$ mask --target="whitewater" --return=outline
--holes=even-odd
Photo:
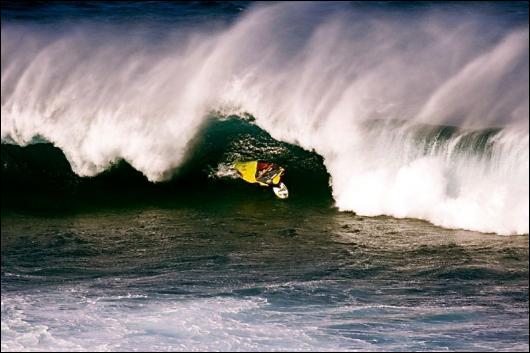
[[[165,26],[162,30],[139,24],[132,28],[115,24],[94,24],[87,20],[75,23],[65,22],[44,28],[36,24],[3,23],[1,31],[1,115],[2,143],[24,145],[48,140],[64,152],[74,172],[81,176],[95,176],[123,159],[154,183],[170,179],[190,153],[192,141],[211,117],[252,114],[255,124],[276,138],[322,155],[337,209],[363,216],[389,215],[394,217],[423,219],[440,226],[509,235],[529,233],[529,69],[529,25],[491,25],[483,15],[436,10],[422,12],[413,19],[384,12],[361,10],[337,4],[324,8],[314,3],[282,3],[271,5],[254,5],[233,22],[211,21],[206,24]]]

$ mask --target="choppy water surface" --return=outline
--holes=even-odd
[[[10,214],[2,217],[2,350],[121,350],[522,350],[528,349],[528,238],[524,236],[509,237],[443,229],[417,220],[398,220],[386,217],[364,218],[325,209],[264,200],[259,201],[227,202],[225,207],[190,207],[99,212],[48,218]]]

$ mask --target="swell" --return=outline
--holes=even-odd
[[[231,24],[217,23],[213,26],[163,26],[163,31],[139,27],[133,31],[118,24],[85,23],[78,25],[58,23],[50,27],[21,23],[2,23],[2,141],[25,146],[42,138],[61,149],[76,176],[95,177],[122,160],[149,180],[159,182],[170,180],[177,169],[186,170],[187,161],[199,161],[193,148],[212,115],[221,117],[248,112],[255,117],[254,125],[267,133],[272,140],[316,152],[330,177],[332,199],[338,208],[364,215],[388,215],[426,219],[441,226],[507,234],[528,234],[528,20],[511,23],[491,16],[436,8],[409,15],[380,9],[367,13],[341,3],[326,7],[319,3],[300,4],[283,3],[270,6],[252,6]],[[273,151],[249,138],[236,149],[254,150],[261,160]],[[298,163],[295,159],[290,169],[296,175]],[[303,185],[305,172],[293,183]]]

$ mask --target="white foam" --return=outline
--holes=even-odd
[[[274,305],[259,297],[228,297],[186,298],[170,296],[146,296],[139,294],[114,294],[99,291],[90,286],[46,288],[36,291],[2,293],[1,351],[337,351],[440,350],[480,350],[486,342],[495,350],[517,347],[528,348],[528,343],[518,343],[514,337],[519,337],[523,340],[528,321],[524,309],[501,310],[493,316],[490,310],[481,306],[445,305],[436,301],[417,306],[404,306],[366,303],[366,296],[359,304],[353,296],[348,302],[320,305],[308,304],[301,298],[286,305]],[[291,283],[270,286],[276,297],[310,291],[311,283]],[[498,332],[507,332],[509,339],[499,339]]]
[[[63,293],[6,296],[2,296],[2,351],[191,351],[267,351],[279,350],[300,351],[316,349],[333,350],[337,347],[331,340],[319,340],[314,337],[316,327],[295,327],[273,312],[266,313],[267,302],[262,299],[211,298],[179,300],[170,299],[132,301],[116,297],[86,298],[83,293],[74,290]]]

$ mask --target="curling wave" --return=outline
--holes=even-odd
[[[440,226],[506,234],[528,234],[529,215],[528,94],[528,25],[507,27],[491,25],[484,31],[485,18],[452,12],[424,12],[414,20],[375,12],[367,15],[344,5],[299,4],[287,3],[250,8],[232,25],[217,24],[214,28],[169,28],[164,35],[154,35],[148,28],[129,32],[116,25],[60,24],[52,29],[13,23],[2,24],[2,143],[25,145],[45,139],[62,150],[76,175],[93,177],[123,159],[153,182],[168,180],[186,160],[192,159],[194,141],[212,116],[221,117],[248,112],[255,117],[254,124],[270,134],[272,138],[318,153],[329,175],[333,198],[339,209],[370,216],[383,214],[426,219]]]

